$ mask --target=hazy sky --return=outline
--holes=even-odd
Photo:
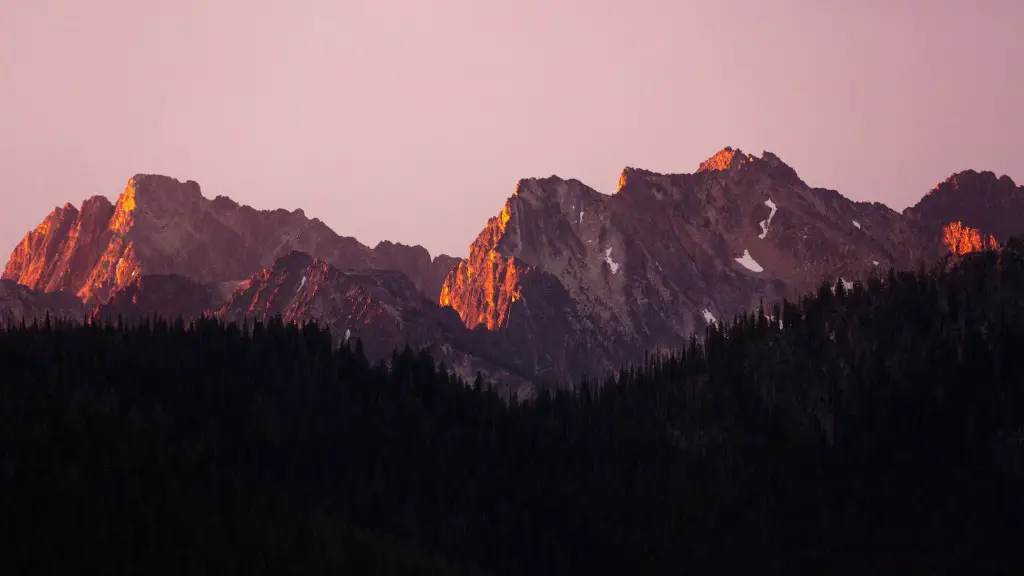
[[[384,238],[460,255],[523,177],[557,174],[611,193],[623,166],[636,166],[663,172],[688,172],[725,144],[751,152],[774,151],[812,185],[832,187],[852,198],[882,201],[901,210],[951,173],[966,168],[989,169],[1024,181],[1024,3],[1020,0],[343,0],[0,0],[0,258],[53,207],[99,193],[115,198],[133,173],[159,173],[198,181],[207,197],[223,194],[259,208],[297,208],[370,245]]]

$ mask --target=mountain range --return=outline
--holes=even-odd
[[[468,381],[480,373],[509,393],[529,397],[539,386],[569,387],[583,376],[599,377],[656,350],[680,347],[710,324],[817,289],[824,282],[853,282],[890,269],[929,264],[947,253],[978,251],[1024,231],[1024,189],[1006,176],[968,170],[951,175],[901,214],[880,203],[855,202],[832,190],[808,186],[791,167],[769,151],[755,156],[727,146],[699,165],[694,173],[662,174],[626,167],[614,194],[604,195],[576,180],[557,177],[522,179],[496,216],[489,219],[463,259],[444,255],[433,257],[422,247],[383,242],[371,248],[298,211],[260,211],[221,196],[205,198],[196,182],[143,174],[132,177],[115,204],[100,195],[52,210],[14,249],[0,279],[0,322],[34,321],[49,315],[110,320],[211,315],[230,321],[250,322],[278,315],[299,323],[313,321],[328,326],[338,340],[358,338],[370,359],[386,359],[396,347],[424,348]]]

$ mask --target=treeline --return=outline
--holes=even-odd
[[[928,272],[891,273],[853,288],[823,285],[817,294],[715,328],[674,355],[653,358],[604,382],[584,382],[577,393],[541,394],[535,401],[509,406],[480,382],[463,383],[424,353],[396,352],[387,364],[370,365],[356,343],[335,348],[327,331],[273,322],[249,326],[155,321],[134,325],[46,323],[0,330],[0,561],[5,573],[136,573],[569,574],[1016,572],[1020,567],[1018,536],[1024,491],[1024,264],[1016,250],[978,253]]]

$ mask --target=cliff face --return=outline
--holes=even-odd
[[[993,235],[983,236],[979,230],[964,226],[959,220],[946,225],[942,229],[943,234],[942,238],[943,244],[950,254],[959,256],[974,252],[985,250],[993,250],[998,248],[999,244]]]
[[[16,247],[2,277],[10,280],[0,304],[10,318],[41,318],[47,310],[76,316],[88,310],[97,318],[215,314],[229,320],[266,318],[276,314],[297,322],[317,321],[332,327],[339,338],[359,336],[372,359],[387,358],[394,346],[426,347],[470,380],[478,371],[507,383],[509,391],[529,394],[532,384],[569,386],[583,375],[600,376],[659,348],[683,346],[688,338],[733,315],[816,289],[822,281],[853,280],[890,268],[929,264],[945,255],[989,249],[1024,229],[1024,188],[989,172],[964,171],[950,176],[901,215],[879,203],[852,202],[833,190],[809,187],[790,166],[768,151],[757,157],[727,146],[699,165],[693,174],[662,174],[626,167],[614,195],[601,194],[578,181],[555,177],[521,180],[496,217],[490,218],[470,247],[468,259],[431,256],[424,248],[383,241],[372,249],[297,211],[259,211],[224,197],[204,198],[197,184],[154,175],[135,175],[114,205],[100,196],[56,209]],[[69,306],[65,292],[88,306]]]
[[[529,380],[511,366],[506,367],[487,359],[496,355],[488,336],[474,339],[452,310],[438,306],[424,295],[403,273],[390,270],[339,270],[324,260],[299,252],[291,252],[255,274],[241,286],[215,314],[228,322],[263,321],[278,315],[287,322],[302,324],[313,321],[331,329],[333,335],[342,342],[357,338],[363,343],[364,351],[371,361],[390,359],[392,351],[408,345],[415,350],[426,349],[470,382],[480,370],[501,383],[506,393],[518,393]]]
[[[579,182],[554,178],[521,180],[497,217],[491,218],[470,248],[470,256],[447,276],[438,302],[457,311],[467,327],[481,327],[501,335],[528,370],[567,385],[585,373],[600,374],[625,362],[641,360],[644,350],[683,345],[685,338],[724,318],[815,289],[823,280],[856,279],[892,266],[906,267],[933,260],[949,249],[946,230],[961,212],[997,238],[1005,230],[1024,230],[1024,215],[1005,179],[953,177],[963,188],[968,180],[972,193],[952,197],[942,188],[902,215],[880,204],[852,202],[834,191],[808,187],[793,170],[772,153],[753,156],[728,147],[702,163],[694,174],[663,175],[627,167],[615,195],[603,195]],[[982,209],[968,209],[969,197],[985,196]]]
[[[436,299],[440,292],[446,275],[461,259],[442,254],[432,259],[428,251],[421,246],[409,246],[388,241],[382,241],[371,250],[369,260],[370,268],[384,270],[398,270],[403,272],[413,283],[418,289],[431,299]]]
[[[1017,186],[1009,176],[997,176],[993,172],[966,170],[952,175],[929,191],[917,204],[906,209],[903,214],[909,220],[915,223],[920,235],[919,240],[927,247],[929,256],[948,252],[961,253],[977,250],[998,242],[1004,242],[1024,229],[1024,186]]]
[[[352,238],[339,236],[319,220],[306,218],[302,211],[259,211],[221,196],[211,200],[202,196],[198,183],[153,175],[138,175],[132,178],[114,206],[101,197],[89,198],[80,211],[69,205],[55,210],[17,246],[6,267],[2,277],[41,291],[71,291],[90,304],[105,303],[113,291],[123,289],[141,274],[174,274],[190,278],[203,285],[244,280],[255,270],[271,264],[276,257],[296,249],[312,253],[343,269],[379,268],[400,270],[408,275],[419,289],[439,291],[447,259],[431,260],[425,249],[389,243],[372,250]]]
[[[997,176],[989,171],[966,170],[952,175],[938,184],[915,205],[904,210],[905,217],[921,223],[933,231],[950,222],[959,221],[965,226],[986,231],[1002,242],[1020,232],[1021,210],[1024,206],[1024,186],[1017,186],[1009,176]]]
[[[109,225],[116,208],[104,197],[97,196],[85,201],[80,210],[68,204],[51,212],[35,229],[29,232],[14,250],[4,270],[2,278],[14,281],[33,289],[48,292],[62,291],[75,293],[91,291],[90,283],[94,270],[104,255],[113,235]]]

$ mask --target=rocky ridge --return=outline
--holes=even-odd
[[[525,363],[524,370],[569,386],[583,374],[602,374],[659,347],[678,347],[711,324],[786,297],[794,297],[816,288],[822,280],[856,279],[889,267],[908,267],[940,257],[951,235],[969,237],[959,245],[974,246],[972,234],[990,234],[1001,240],[1024,228],[1024,198],[1009,178],[968,171],[954,176],[902,215],[879,203],[854,202],[831,190],[807,186],[792,168],[768,151],[757,157],[728,146],[698,166],[696,173],[665,175],[628,167],[622,172],[616,194],[604,195],[578,181],[555,177],[521,180],[498,216],[491,218],[470,248],[470,256],[448,274],[438,302],[457,311],[468,328],[480,326],[502,335]],[[957,215],[963,213],[974,228],[952,229]],[[951,194],[957,185],[969,190]]]
[[[693,174],[660,174],[636,168],[624,168],[615,194],[604,195],[576,180],[555,177],[522,179],[497,216],[491,218],[471,245],[469,258],[431,257],[424,248],[382,242],[372,249],[297,211],[259,211],[223,197],[204,199],[197,184],[149,174],[133,177],[115,205],[100,196],[56,209],[16,247],[2,277],[10,279],[0,301],[10,317],[39,318],[49,309],[73,316],[88,311],[98,318],[214,314],[231,321],[264,319],[276,315],[301,323],[313,320],[329,326],[339,339],[358,337],[371,359],[386,359],[395,347],[426,348],[469,380],[479,371],[518,394],[529,395],[536,385],[571,386],[583,375],[600,376],[655,349],[682,346],[690,336],[742,312],[815,289],[822,281],[853,280],[887,269],[932,262],[946,252],[963,253],[991,246],[1024,229],[1024,188],[989,172],[964,171],[948,178],[902,214],[879,203],[852,202],[833,190],[809,187],[790,166],[768,151],[756,157],[728,146],[700,164]]]
[[[338,341],[359,340],[367,357],[372,361],[388,360],[393,351],[409,346],[415,350],[425,349],[469,382],[479,372],[486,373],[507,393],[525,394],[529,380],[512,365],[501,362],[501,353],[494,338],[487,334],[470,334],[453,310],[440,307],[417,288],[406,275],[398,271],[366,269],[341,271],[324,260],[294,250],[261,270],[244,283],[214,315],[230,322],[264,321],[279,315],[284,321],[300,324],[312,321],[329,328]]]
[[[255,269],[272,264],[275,258],[296,249],[321,257],[342,269],[376,268],[402,270],[420,290],[435,294],[454,259],[444,256],[432,259],[425,249],[386,242],[372,249],[352,238],[337,235],[320,220],[307,218],[301,210],[289,212],[284,210],[262,211],[241,205],[226,197],[204,198],[197,183],[155,175],[137,175],[131,179],[115,205],[100,195],[87,199],[80,210],[68,204],[51,212],[15,249],[1,276],[42,292],[70,291],[89,304],[106,303],[114,291],[127,287],[139,274],[174,274],[187,277],[205,285],[237,282],[249,277]]]

